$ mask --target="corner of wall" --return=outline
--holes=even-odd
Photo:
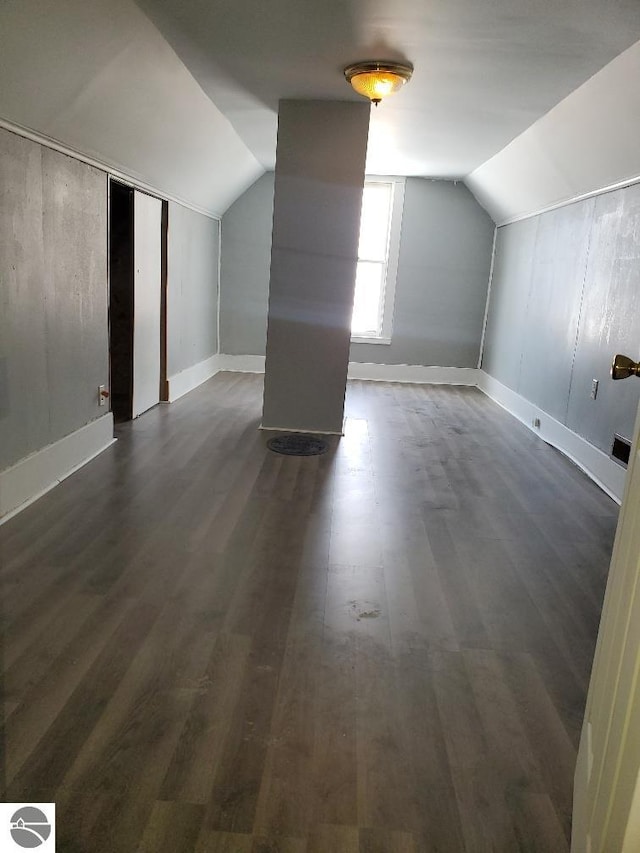
[[[487,287],[487,292],[480,344],[480,349],[478,359],[477,367],[479,370],[482,366],[486,336],[490,305],[491,293],[495,261],[498,226],[494,225],[493,239],[490,266]]]

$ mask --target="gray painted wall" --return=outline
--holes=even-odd
[[[274,172],[268,172],[261,177],[231,206],[222,219],[222,239],[220,317],[220,350],[225,354],[265,355],[273,210]]]
[[[483,365],[486,372],[539,407],[608,454],[615,431],[631,438],[640,392],[640,382],[632,379],[614,383],[609,377],[610,362],[617,351],[640,359],[640,185],[585,200],[499,229]],[[597,400],[589,398],[593,378],[600,380]]]
[[[350,360],[358,362],[466,367],[477,367],[486,301],[494,228],[492,220],[462,183],[407,178],[406,182],[394,314],[392,341],[390,345],[352,344]]]
[[[350,360],[360,362],[476,367],[479,353],[493,238],[493,222],[463,184],[408,178],[406,182],[392,341],[391,345],[351,344]],[[223,218],[220,327],[221,351],[225,353],[263,355],[265,350],[274,173],[266,173],[236,201]]]
[[[170,377],[208,358],[218,352],[217,325],[219,222],[175,203],[169,202],[168,239],[167,342],[167,372]]]
[[[0,129],[0,470],[72,432],[106,412],[97,405],[99,384],[108,384],[107,295],[107,174],[25,139]]]
[[[369,103],[290,100],[279,104],[265,378],[263,426],[314,431],[341,432],[349,350],[350,328],[357,257],[359,224],[370,114]]]

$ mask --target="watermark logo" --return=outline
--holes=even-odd
[[[51,835],[51,826],[45,813],[36,807],[30,806],[24,806],[15,812],[11,820],[11,835],[16,844],[24,848],[32,848],[41,846]]]
[[[25,849],[37,849],[42,853],[52,853],[55,849],[55,803],[0,803],[0,853],[17,853]]]

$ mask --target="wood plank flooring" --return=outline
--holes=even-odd
[[[567,853],[574,763],[618,508],[577,469],[475,389],[352,382],[348,388],[346,434],[321,458],[289,458],[270,453],[260,432],[261,377],[222,373],[186,397],[118,428],[118,443],[0,529],[3,800],[57,802],[58,850],[64,853],[399,853]]]

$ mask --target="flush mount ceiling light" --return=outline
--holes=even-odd
[[[399,90],[412,77],[413,69],[412,64],[378,61],[364,61],[349,66],[344,69],[344,76],[357,93],[368,98],[377,106],[383,98]]]

